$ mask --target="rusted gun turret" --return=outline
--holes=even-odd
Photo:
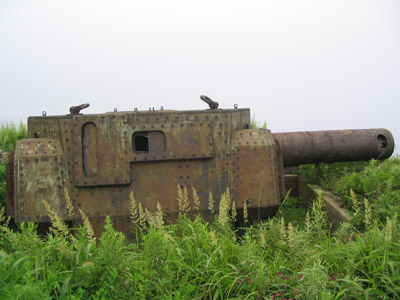
[[[42,200],[46,200],[64,220],[71,220],[67,210],[65,198],[70,198],[75,210],[82,209],[90,218],[94,228],[98,233],[102,230],[105,216],[111,216],[117,229],[127,232],[131,230],[130,209],[130,193],[150,212],[156,212],[157,201],[161,204],[164,212],[173,220],[179,212],[177,201],[177,186],[186,187],[191,198],[195,187],[200,201],[199,212],[207,218],[210,214],[208,207],[209,192],[213,195],[217,209],[220,195],[228,189],[240,215],[245,202],[249,210],[249,219],[264,218],[274,215],[285,195],[283,171],[283,166],[320,162],[347,161],[389,158],[393,151],[394,143],[391,133],[384,129],[281,133],[271,134],[270,130],[260,129],[250,129],[250,109],[218,109],[218,103],[203,95],[201,99],[209,105],[210,109],[190,111],[175,111],[159,110],[119,112],[115,111],[103,114],[81,114],[81,110],[89,104],[72,107],[69,115],[57,116],[29,117],[28,122],[29,138],[17,142],[16,149],[7,159],[7,214],[18,221],[49,222]]]

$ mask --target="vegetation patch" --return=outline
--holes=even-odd
[[[356,212],[357,202],[361,209],[368,209],[368,205],[372,207],[372,219],[376,219],[384,223],[387,217],[392,217],[393,213],[400,211],[400,159],[396,157],[382,161],[372,160],[368,162],[346,163],[322,164],[301,166],[299,172],[302,178],[307,182],[319,185],[324,189],[330,190],[344,201],[345,207],[351,210],[355,216],[353,223],[360,227],[363,224],[362,219]]]

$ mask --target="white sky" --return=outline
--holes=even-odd
[[[167,109],[205,109],[206,105],[198,98],[202,93],[219,102],[221,108],[232,108],[234,104],[250,108],[258,120],[265,121],[272,132],[289,131],[386,127],[392,132],[400,144],[400,0],[315,0],[265,0],[193,1],[189,0],[73,1],[46,1],[0,0],[0,120],[25,121],[29,115],[40,115],[44,109],[49,114],[68,114],[70,106],[88,102],[92,105],[84,113],[101,113],[115,109],[122,110],[145,109],[163,106]]]

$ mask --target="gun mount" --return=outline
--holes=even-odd
[[[119,112],[115,111],[103,114],[80,114],[80,110],[88,106],[87,104],[71,108],[71,114],[59,116],[28,117],[29,138],[18,141],[15,150],[7,159],[7,193],[6,212],[17,221],[49,222],[42,201],[46,200],[64,220],[71,220],[66,207],[65,195],[66,191],[75,209],[82,209],[89,217],[97,234],[102,231],[105,216],[111,216],[118,230],[129,232],[131,223],[129,205],[131,192],[150,212],[156,212],[157,201],[161,203],[164,212],[173,220],[179,213],[177,201],[177,186],[187,187],[189,193],[196,188],[200,202],[199,212],[206,218],[210,217],[208,206],[209,192],[213,195],[218,208],[218,198],[228,187],[240,215],[246,201],[249,212],[249,219],[266,218],[274,215],[285,195],[283,167],[318,162],[348,161],[389,158],[393,151],[394,143],[391,133],[385,129],[279,133],[272,134],[268,129],[250,129],[250,109],[218,109],[218,104],[207,97],[201,98],[211,106],[206,110],[182,111],[159,110]]]

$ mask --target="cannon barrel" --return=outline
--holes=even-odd
[[[384,159],[388,158],[392,155],[394,148],[394,139],[390,131],[386,129],[362,129],[360,130],[344,130],[322,131],[289,132],[285,133],[274,133],[273,136],[275,142],[280,148],[284,166],[295,166],[303,164],[319,163],[358,161],[363,161],[373,159]]]

